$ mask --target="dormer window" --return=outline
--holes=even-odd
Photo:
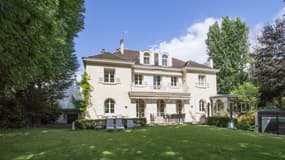
[[[144,64],[150,64],[150,54],[148,53],[144,53]]]
[[[163,55],[162,58],[162,64],[163,66],[167,66],[168,64],[167,65],[168,60],[168,56],[167,55]]]

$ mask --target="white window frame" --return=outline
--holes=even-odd
[[[166,55],[162,55],[162,66],[168,66],[168,56]]]
[[[104,83],[115,83],[115,69],[113,69],[105,68],[104,71]]]
[[[134,81],[135,85],[142,85],[143,83],[143,75],[139,74],[135,74]]]
[[[198,75],[198,85],[201,86],[205,86],[206,84],[206,76],[204,75]]]
[[[171,76],[171,86],[177,86],[177,82],[178,78],[175,76]]]
[[[105,100],[104,105],[104,113],[107,114],[111,114],[115,113],[115,101],[113,99],[109,98]]]
[[[161,87],[161,76],[155,75],[153,77],[153,88],[156,89],[160,89]]]
[[[199,112],[205,112],[205,109],[206,101],[202,99],[200,100],[199,101]]]
[[[140,118],[141,117],[145,117],[145,102],[141,99],[137,99],[136,102],[136,116]]]
[[[143,58],[144,62],[144,64],[150,64],[150,55],[147,51],[146,54],[145,52],[143,57],[145,58]]]
[[[163,100],[158,100],[157,103],[157,116],[161,116],[165,115],[166,104],[165,103]],[[161,112],[162,111],[164,112]]]

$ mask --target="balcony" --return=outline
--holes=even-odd
[[[188,92],[188,86],[186,85],[181,84],[183,83],[177,83],[177,85],[175,86],[171,86],[170,84],[164,85],[157,85],[147,84],[145,83],[140,85],[132,83],[131,86],[131,91],[146,92],[174,92],[172,93],[179,92],[181,93]]]
[[[203,88],[204,89],[209,88],[209,83],[203,82],[197,82],[196,84],[195,82],[195,87],[199,88]]]
[[[104,78],[103,77],[99,77],[98,79],[98,83],[106,85],[116,85],[121,83],[120,80],[120,78],[116,78],[115,77],[114,82],[104,82]]]

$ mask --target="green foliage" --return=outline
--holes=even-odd
[[[207,124],[209,125],[213,125],[219,127],[227,127],[229,122],[234,122],[236,125],[237,121],[237,120],[233,118],[225,117],[217,117],[213,116],[215,117],[208,117],[208,119]]]
[[[86,112],[87,108],[90,103],[91,94],[92,88],[89,82],[87,81],[90,79],[87,73],[88,72],[84,72],[83,76],[82,74],[82,79],[80,83],[81,90],[82,90],[79,94],[79,96],[82,98],[78,99],[78,100],[73,97],[72,98],[72,102],[76,108],[80,109],[80,110],[84,115]]]
[[[258,104],[260,94],[259,93],[259,88],[255,86],[250,82],[246,82],[241,85],[237,85],[239,86],[235,89],[231,91],[231,94],[235,94],[239,95],[239,101],[244,102],[246,102],[250,104],[250,106],[256,106],[257,102]]]
[[[253,110],[248,111],[246,114],[245,114],[238,117],[237,122],[238,120],[237,126],[236,124],[237,129],[245,130],[254,131],[255,127],[255,111]]]
[[[213,59],[214,64],[214,68],[221,70],[217,74],[218,93],[230,93],[230,91],[236,88],[240,84],[247,80],[247,73],[245,72],[246,66],[249,61],[249,53],[248,32],[248,28],[245,23],[238,18],[235,20],[228,17],[223,17],[223,21],[220,27],[217,22],[209,28],[208,37],[206,41],[209,56]]]
[[[80,119],[75,121],[75,125],[76,129],[94,129],[95,127],[95,120]]]
[[[1,113],[8,112],[10,113],[11,107],[15,109],[19,106],[24,119],[29,119],[29,114],[34,115],[42,115],[44,120],[46,114],[39,114],[43,111],[53,111],[48,108],[56,105],[57,100],[64,97],[64,90],[69,87],[73,80],[73,76],[78,66],[77,60],[74,51],[73,39],[83,27],[83,0],[54,0],[26,1],[11,0],[7,1],[0,1],[0,68],[0,97]]]
[[[253,75],[253,79],[260,88],[261,96],[261,105],[264,106],[267,101],[272,101],[277,98],[279,108],[281,108],[282,104],[282,99],[285,95],[285,83],[284,79],[285,75],[285,29],[284,31],[285,23],[285,13],[283,16],[276,20],[274,24],[271,24],[264,26],[263,31],[260,37],[258,37],[258,42],[259,44],[255,51],[253,56],[255,60],[254,63]]]

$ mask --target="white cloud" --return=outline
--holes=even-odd
[[[222,19],[220,18],[216,18],[208,17],[202,21],[195,23],[188,27],[188,28],[185,35],[174,37],[170,40],[168,41],[163,41],[157,44],[152,45],[150,49],[150,50],[158,52],[161,51],[165,51],[169,53],[171,55],[178,58],[186,61],[188,60],[192,60],[200,63],[204,63],[206,62],[208,57],[207,52],[207,47],[205,42],[207,38],[207,34],[209,30],[209,27],[215,23],[217,20],[220,25]],[[254,27],[249,29],[249,35],[250,51],[252,52],[255,47],[258,46],[257,41],[257,37],[260,36],[264,25],[261,23],[257,23]],[[275,15],[274,20],[277,18],[282,16],[285,12],[285,7],[284,7]]]
[[[201,63],[205,63],[208,57],[206,52],[207,48],[205,41],[207,38],[207,34],[210,26],[214,24],[216,21],[221,22],[221,19],[217,19],[210,17],[203,20],[205,21],[195,23],[189,27],[188,28],[186,34],[179,37],[175,37],[173,38],[169,41],[165,41],[161,42],[158,44],[153,45],[150,50],[155,51],[165,51],[169,53],[171,55],[175,57],[186,61],[187,60],[192,60]]]

